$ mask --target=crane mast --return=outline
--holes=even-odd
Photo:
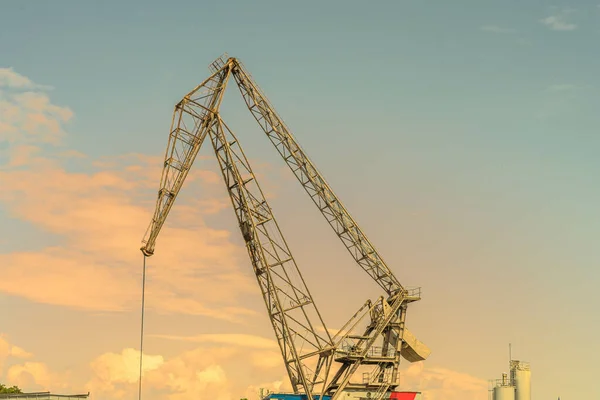
[[[398,370],[401,356],[411,362],[427,359],[430,351],[405,328],[407,304],[420,299],[420,289],[408,289],[402,286],[377,251],[308,157],[245,68],[237,59],[220,57],[211,64],[212,75],[183,98],[175,108],[155,211],[141,249],[145,256],[151,256],[159,233],[205,138],[209,136],[222,173],[255,274],[281,351],[294,393],[305,394],[309,400],[326,395],[335,400],[351,390],[357,393],[368,392],[371,399],[380,400],[398,385]],[[220,117],[219,109],[230,75],[234,79],[250,112],[356,262],[387,293],[374,302],[367,301],[332,339],[326,327],[279,227],[236,137]],[[364,374],[362,383],[350,382],[360,368],[371,370]],[[382,341],[381,347],[375,346],[378,340]]]

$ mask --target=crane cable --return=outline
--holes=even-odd
[[[138,400],[141,400],[142,396],[142,371],[143,349],[144,326],[145,302],[145,292],[146,270],[146,255],[144,255],[143,258],[142,286],[141,311],[141,318],[140,341],[140,354],[139,377]]]

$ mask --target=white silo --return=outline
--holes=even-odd
[[[530,367],[529,363],[521,361],[515,360],[510,360],[510,368],[511,382],[515,387],[516,391],[515,400],[531,400],[531,374]]]
[[[496,381],[496,385],[493,389],[493,400],[515,400],[515,388],[507,378],[507,374],[503,373],[502,376],[502,380]]]
[[[493,400],[515,400],[515,388],[512,386],[496,386],[493,390]]]

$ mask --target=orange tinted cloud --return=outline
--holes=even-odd
[[[0,194],[0,199],[11,215],[32,223],[44,230],[60,237],[62,245],[35,251],[0,254],[0,263],[3,267],[3,278],[0,282],[0,290],[13,295],[18,295],[40,302],[101,310],[120,310],[128,308],[139,301],[140,239],[144,229],[151,217],[151,202],[137,202],[138,190],[145,182],[145,167],[133,172],[101,171],[89,174],[68,172],[49,160],[44,160],[27,170],[0,171],[0,180],[12,189]],[[180,204],[174,208],[170,226],[165,227],[160,240],[160,254],[150,259],[150,265],[160,265],[160,268],[149,268],[149,293],[153,299],[152,306],[168,312],[186,312],[228,319],[252,312],[237,306],[237,299],[245,293],[255,291],[253,282],[240,272],[239,267],[243,250],[230,242],[230,232],[211,228],[202,223],[202,214],[206,211],[212,213],[220,211],[224,206],[218,201],[195,201],[192,205]],[[183,228],[177,226],[178,221],[195,221],[194,226]],[[210,299],[210,306],[202,305]]]
[[[34,356],[20,347],[10,343],[6,337],[0,334],[0,377],[2,376],[5,364],[9,358],[16,359],[28,359]]]
[[[113,389],[116,383],[136,383],[139,379],[139,350],[128,348],[119,353],[106,353],[98,357],[91,363],[91,367],[95,374],[95,381],[104,385],[100,390],[109,390]],[[159,355],[154,355],[144,354],[142,366],[143,373],[150,371],[155,370],[164,364],[164,358]]]
[[[261,388],[279,392],[291,391],[279,352],[266,349],[268,340],[250,335],[224,335],[199,335],[194,341],[202,343],[201,347],[180,354],[171,358],[167,358],[157,355],[145,355],[143,386],[145,391],[145,397],[151,400],[162,398],[173,400],[182,400],[224,398],[222,399],[255,398]],[[487,397],[487,382],[470,375],[442,368],[428,367],[423,362],[412,364],[401,372],[401,383],[398,390],[421,391],[425,400],[478,400]],[[129,398],[135,395],[137,388],[136,384],[139,371],[139,353],[132,349],[127,349],[120,353],[106,353],[92,362],[94,376],[86,386],[94,394],[94,398],[104,398],[111,395],[115,398]],[[114,393],[118,393],[120,397],[114,397]]]
[[[63,125],[72,118],[73,113],[69,108],[51,104],[48,94],[37,90],[44,88],[34,84],[27,78],[18,74],[11,69],[0,69],[0,87],[6,87],[0,93],[0,139],[5,139],[12,143],[23,142],[34,143],[58,143],[65,134]]]
[[[53,371],[44,363],[34,360],[34,355],[22,348],[10,342],[7,337],[0,334],[0,382],[8,386],[18,386],[21,388],[26,388],[30,391],[43,391],[52,388],[69,390],[69,373],[60,374]],[[24,362],[22,360],[29,360]]]
[[[442,368],[431,367],[427,366],[422,361],[411,365],[401,372],[401,387],[405,390],[411,390],[422,391],[424,400],[474,400],[485,399],[488,394],[488,385],[487,381],[467,374]]]
[[[262,350],[252,350],[252,342],[269,342],[264,339],[247,335],[221,335],[226,339],[221,343],[233,343],[228,345],[213,346],[209,344],[180,354],[171,358],[144,354],[144,375],[143,379],[144,397],[150,399],[187,400],[219,399],[228,400],[244,397],[246,393],[252,393],[250,397],[255,398],[258,387],[252,384],[263,380],[259,376],[274,379],[259,386],[274,390],[288,390],[292,389],[282,378],[283,370],[282,361],[274,365],[271,352]],[[107,398],[122,399],[134,397],[136,392],[139,373],[139,352],[133,349],[126,349],[119,353],[106,353],[95,359],[91,364],[94,375],[87,384],[87,388],[93,393],[94,398]],[[245,336],[251,342],[249,347],[244,346],[241,336]]]
[[[16,146],[10,154],[9,167],[15,167],[24,166],[28,164],[34,160],[34,156],[38,154],[40,150],[38,147],[30,145],[22,145],[20,146]]]
[[[203,334],[189,337],[169,335],[151,334],[150,337],[172,340],[175,340],[207,344],[215,344],[241,346],[241,347],[248,348],[263,349],[268,350],[279,349],[278,344],[275,340],[253,335],[243,334]]]
[[[60,386],[64,386],[57,383],[64,380],[64,378],[50,372],[49,368],[46,364],[39,362],[26,362],[22,364],[13,365],[9,367],[6,376],[6,381],[14,385],[24,388],[28,388],[40,390],[45,390],[50,387],[58,388]]]
[[[69,109],[52,105],[45,93],[30,92],[5,94],[0,109],[0,120],[7,121],[12,129],[11,137],[5,137],[12,145],[8,152],[8,162],[0,166],[0,181],[6,190],[0,191],[0,204],[10,216],[27,222],[48,234],[54,245],[0,254],[3,278],[0,282],[0,291],[37,302],[92,310],[121,311],[139,307],[141,262],[140,241],[152,215],[161,172],[162,158],[131,154],[92,159],[77,152],[45,150],[31,144],[29,138],[35,136],[41,141],[56,142],[64,133],[62,125],[73,116]],[[157,253],[148,263],[148,308],[165,313],[188,313],[235,321],[254,314],[253,310],[245,308],[240,300],[246,293],[256,293],[255,283],[240,268],[246,266],[245,248],[232,243],[230,231],[209,227],[204,222],[204,216],[221,212],[230,203],[221,193],[214,195],[217,184],[222,185],[220,177],[216,172],[196,169],[188,177],[188,184],[202,185],[203,197],[178,201],[157,243]],[[64,165],[65,156],[75,159],[85,173],[68,170]],[[24,79],[19,80],[13,75],[10,82],[19,82],[20,87],[31,87]]]

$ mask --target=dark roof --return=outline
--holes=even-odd
[[[58,394],[53,394],[49,392],[35,392],[33,393],[8,393],[0,394],[0,399],[36,398],[40,398],[40,399],[52,397],[65,398],[89,398],[89,392],[86,394],[62,395]]]

